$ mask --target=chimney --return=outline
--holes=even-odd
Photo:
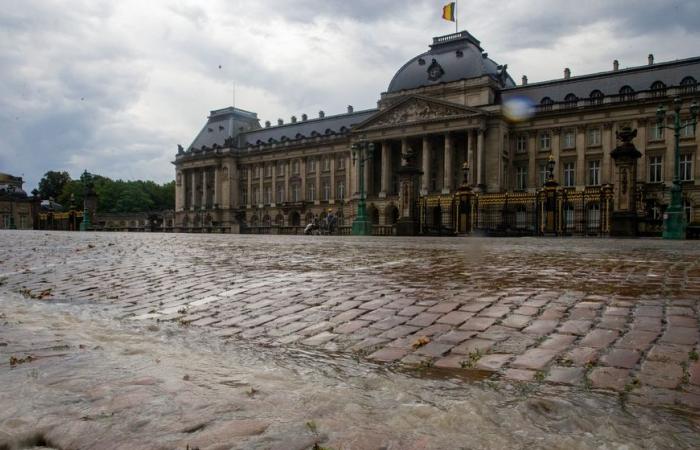
[[[269,121],[265,121],[265,127],[268,128],[271,126],[271,122],[268,120]]]
[[[569,79],[571,75],[571,72],[569,68],[565,68],[564,71],[564,77],[565,79]]]
[[[354,110],[352,105],[348,105],[347,108],[347,112],[348,114],[353,113]]]
[[[318,114],[319,116],[319,118],[323,119],[325,116],[325,114],[323,110],[320,110]]]
[[[306,115],[305,113],[301,115],[301,120],[304,122],[308,120],[308,118],[307,113]]]
[[[277,123],[279,124],[277,125],[283,125],[284,121],[283,123],[283,119],[279,118]]]
[[[297,121],[297,120],[296,116],[291,116],[291,123],[296,123]]]
[[[618,71],[619,69],[619,62],[618,60],[614,60],[613,63],[613,71]]]
[[[649,54],[648,57],[648,63],[649,65],[653,65],[654,63],[654,56],[653,54]]]
[[[522,78],[522,85],[524,86],[528,84],[528,77],[525,75],[523,75]]]

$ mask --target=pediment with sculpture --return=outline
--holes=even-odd
[[[378,113],[357,126],[356,129],[362,129],[386,127],[398,125],[402,125],[435,120],[460,118],[482,114],[479,110],[452,103],[414,96],[399,102],[385,110]]]

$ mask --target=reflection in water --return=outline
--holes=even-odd
[[[698,441],[698,426],[694,419],[668,411],[621,404],[617,398],[583,391],[462,379],[453,372],[399,370],[358,361],[346,355],[332,355],[216,338],[205,330],[137,321],[116,321],[108,307],[26,300],[4,292],[0,296],[0,449],[9,444],[54,446],[63,449],[86,448],[250,448],[305,449],[317,442],[332,449],[489,448],[692,448]],[[37,359],[10,367],[10,356],[22,357],[30,354]]]

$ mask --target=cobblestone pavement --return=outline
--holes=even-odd
[[[127,320],[175,321],[189,327],[211,327],[216,335],[269,345],[304,346],[331,352],[351,352],[379,362],[492,373],[493,379],[563,385],[578,389],[608,390],[634,402],[700,410],[699,312],[700,298],[700,245],[694,242],[601,239],[349,238],[262,236],[4,232],[0,234],[0,278],[3,288],[43,301],[97,302],[105,306]]]

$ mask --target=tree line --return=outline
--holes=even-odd
[[[126,213],[156,211],[174,209],[175,201],[175,181],[162,184],[158,184],[152,181],[131,181],[115,180],[99,175],[93,174],[94,188],[98,198],[98,212]],[[77,209],[82,209],[84,190],[84,186],[79,179],[73,180],[66,171],[48,171],[43,177],[39,183],[38,189],[33,190],[32,194],[43,199],[52,199],[67,209],[74,205]]]

